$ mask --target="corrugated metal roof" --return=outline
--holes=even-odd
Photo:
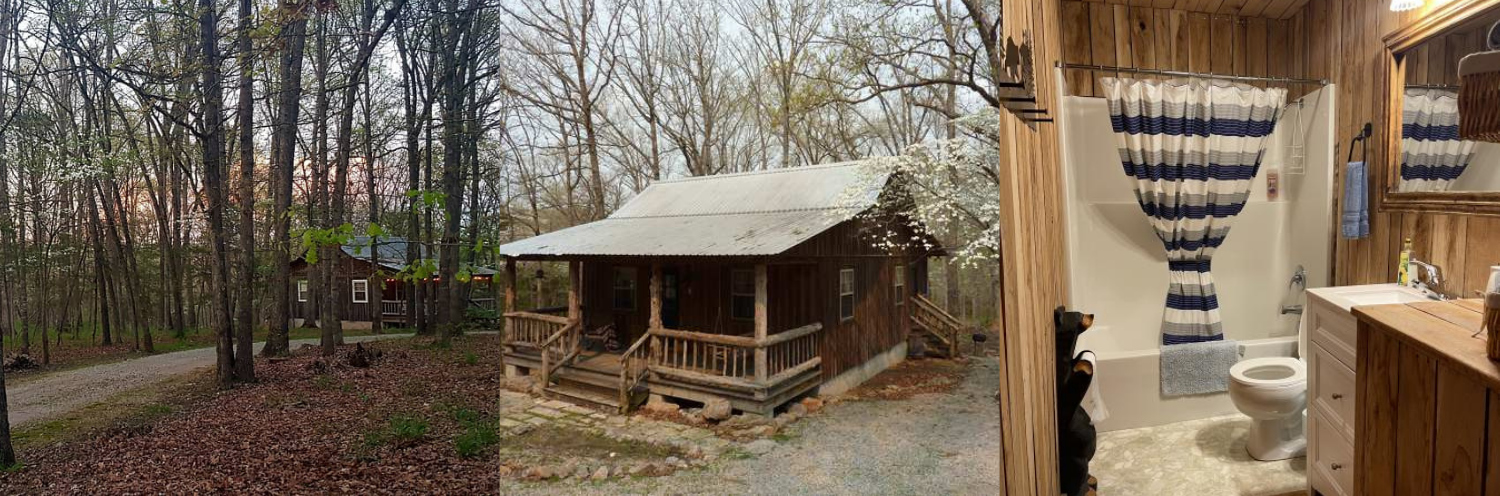
[[[398,271],[405,270],[406,264],[408,242],[404,237],[394,236],[380,236],[380,242],[376,247],[377,256],[374,261],[387,269]],[[370,251],[371,238],[367,236],[355,236],[341,246],[342,250],[351,257],[362,260],[371,260]],[[463,267],[468,267],[471,275],[497,275],[497,270],[481,266],[473,266],[464,262]],[[428,248],[424,245],[418,244],[418,258],[428,258]]]
[[[888,177],[883,174],[873,174],[856,162],[833,164],[747,173],[678,179],[653,183],[608,218],[503,245],[500,250],[505,257],[582,255],[663,256],[742,256],[775,255],[785,251],[850,218],[858,212],[874,204]]]

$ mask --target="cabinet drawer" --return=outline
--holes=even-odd
[[[1355,356],[1357,348],[1357,324],[1353,315],[1326,304],[1320,304],[1312,308],[1308,318],[1307,329],[1309,342],[1323,346],[1335,358],[1347,367],[1353,368],[1355,364]]]
[[[1316,472],[1314,488],[1328,496],[1347,496],[1352,494],[1354,475],[1354,452],[1348,439],[1337,429],[1318,428],[1315,432],[1317,448],[1313,453],[1315,459],[1310,461],[1310,469]],[[1325,411],[1316,408],[1311,414],[1321,416]],[[1328,425],[1326,416],[1319,419]]]
[[[1321,345],[1313,344],[1313,356],[1309,363],[1312,369],[1311,384],[1316,385],[1309,390],[1315,396],[1310,399],[1310,407],[1321,410],[1329,417],[1324,425],[1340,431],[1348,437],[1353,438],[1357,387],[1354,371],[1338,360],[1331,358],[1331,353]]]

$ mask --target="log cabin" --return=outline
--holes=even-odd
[[[876,232],[899,229],[903,239],[913,239],[907,222],[880,223],[865,215],[893,183],[889,177],[866,172],[855,162],[829,165],[660,181],[652,184],[606,219],[506,244],[499,249],[505,261],[505,368],[508,376],[536,376],[549,396],[629,411],[647,392],[690,402],[728,401],[735,410],[764,414],[808,392],[839,393],[904,359],[914,326],[955,345],[959,322],[926,300],[928,257],[943,255],[942,248],[923,233],[921,248],[886,249],[876,245]],[[521,311],[515,307],[517,261],[563,262],[569,267],[568,306],[551,311]]]
[[[356,328],[370,323],[376,318],[375,309],[379,308],[379,318],[386,323],[411,327],[407,310],[412,301],[413,283],[395,277],[407,267],[408,240],[394,236],[381,236],[372,251],[371,237],[357,235],[341,246],[334,261],[334,287],[339,305],[335,312],[345,325]],[[291,262],[294,296],[291,311],[294,325],[299,325],[311,315],[315,320],[316,305],[321,302],[311,301],[309,273],[315,266],[302,257]],[[495,310],[495,296],[492,284],[496,271],[489,267],[465,265],[472,277],[467,284],[466,304],[472,308]],[[371,301],[375,292],[371,284],[384,278],[379,302]],[[429,289],[426,294],[433,294],[438,282],[435,276],[425,281]],[[418,259],[427,257],[426,246],[419,246]]]

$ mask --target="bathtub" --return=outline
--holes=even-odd
[[[1096,379],[1091,386],[1090,399],[1098,398],[1109,413],[1103,420],[1095,419],[1095,427],[1100,432],[1153,426],[1238,413],[1227,392],[1204,395],[1165,398],[1160,395],[1159,352],[1157,348],[1118,351],[1108,350],[1110,343],[1098,337],[1113,335],[1106,326],[1096,325],[1082,336],[1077,349],[1094,351],[1097,357]],[[1239,341],[1241,359],[1268,357],[1293,357],[1297,355],[1298,336],[1285,336]]]

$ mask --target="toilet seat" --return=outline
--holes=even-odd
[[[1266,357],[1243,360],[1232,366],[1230,370],[1230,377],[1232,381],[1241,385],[1253,388],[1305,387],[1306,379],[1306,371],[1305,366],[1301,360],[1289,357]]]

